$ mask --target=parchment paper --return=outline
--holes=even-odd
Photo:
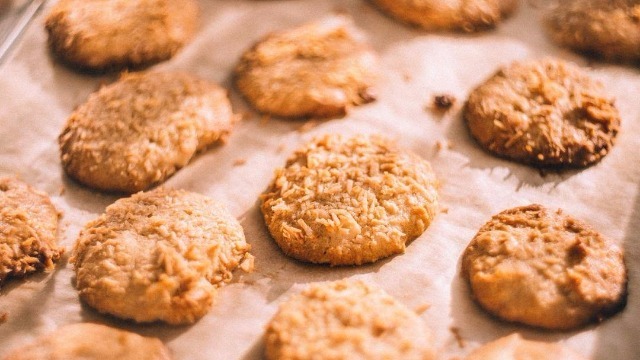
[[[0,326],[0,354],[66,324],[87,321],[102,323],[161,338],[172,350],[176,359],[261,359],[263,328],[282,301],[311,282],[357,277],[377,284],[411,308],[430,306],[421,316],[433,331],[441,360],[464,355],[479,345],[519,330],[527,338],[557,341],[593,359],[639,359],[640,297],[640,252],[637,235],[640,230],[640,123],[640,74],[635,67],[593,63],[593,76],[603,81],[617,101],[624,122],[616,146],[602,162],[587,169],[543,176],[536,170],[487,155],[469,137],[459,112],[469,91],[504,64],[517,59],[557,56],[586,65],[586,59],[556,47],[545,38],[540,22],[541,11],[523,2],[518,12],[495,31],[471,35],[432,34],[407,27],[382,15],[363,0],[260,1],[202,0],[202,25],[198,35],[177,57],[153,69],[182,69],[231,89],[230,72],[242,52],[267,32],[292,27],[339,10],[351,14],[380,55],[381,76],[376,103],[356,108],[345,118],[313,123],[317,126],[300,129],[304,122],[269,119],[250,113],[235,129],[227,144],[205,152],[165,184],[206,194],[226,204],[241,221],[256,260],[256,273],[240,276],[219,291],[219,298],[209,314],[192,326],[175,327],[161,324],[137,325],[101,315],[80,303],[73,282],[73,271],[65,256],[52,273],[33,276],[24,281],[12,281],[0,290],[0,313],[7,312],[8,320]],[[276,167],[282,166],[290,152],[315,135],[329,132],[344,133],[384,133],[430,161],[442,184],[440,193],[443,210],[425,233],[408,246],[406,253],[366,266],[333,268],[301,264],[283,255],[268,235],[257,205],[258,196],[266,188]],[[459,275],[460,254],[481,225],[494,214],[508,208],[535,202],[557,208],[584,220],[624,247],[629,274],[629,299],[625,310],[608,321],[573,332],[546,332],[501,322],[485,314],[471,301],[467,287]],[[69,113],[101,84],[112,81],[115,75],[95,76],[76,73],[54,62],[49,55],[43,23],[48,7],[33,22],[11,58],[0,70],[0,175],[18,174],[23,180],[48,193],[63,215],[60,242],[69,252],[81,227],[117,198],[89,190],[69,180],[62,173],[56,139]],[[452,93],[457,99],[456,106],[443,116],[425,109],[435,94]],[[247,112],[248,107],[233,89],[231,95],[236,112]],[[464,343],[458,343],[451,329],[456,328]]]

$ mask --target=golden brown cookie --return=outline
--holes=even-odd
[[[469,1],[453,0],[370,0],[387,14],[399,20],[409,24],[416,25],[427,30],[448,30],[472,32],[493,28],[517,8],[518,0],[473,0]]]
[[[506,336],[486,344],[475,350],[464,359],[467,360],[491,360],[495,359],[506,360],[587,360],[572,351],[558,344],[523,339],[517,332],[511,335]]]
[[[159,339],[144,337],[131,332],[92,323],[79,323],[64,326],[46,335],[40,337],[30,344],[16,349],[4,356],[2,360],[146,360],[168,360],[172,358],[169,351]]]
[[[421,235],[430,224],[437,211],[436,179],[428,162],[414,154],[400,150],[395,144],[379,136],[359,136],[344,138],[338,135],[326,135],[317,138],[295,152],[287,161],[285,167],[277,170],[273,182],[262,197],[262,213],[271,234],[284,253],[302,261],[335,265],[359,265],[404,252],[406,243]]]
[[[602,84],[594,80],[576,65],[555,59],[545,59],[514,63],[500,70],[470,94],[463,116],[472,135],[483,148],[494,155],[538,167],[585,167],[598,161],[608,154],[615,141],[620,125],[620,116],[612,98],[603,89]]]
[[[627,277],[622,250],[586,224],[565,214],[560,210],[552,211],[536,204],[507,210],[496,215],[480,229],[465,251],[462,258],[462,274],[469,282],[473,296],[484,309],[502,319],[547,329],[562,330],[573,329],[594,321],[599,321],[621,309],[625,305]]]
[[[38,191],[24,183],[14,178],[0,178],[0,286],[8,279],[22,277],[41,270],[51,270],[65,249],[57,246],[57,234],[59,214],[46,194]]]
[[[163,321],[172,324],[185,324],[192,323],[206,314],[214,300],[217,288],[231,280],[233,270],[238,267],[248,271],[252,270],[253,258],[248,252],[251,246],[246,243],[241,225],[224,207],[205,196],[191,192],[159,188],[149,192],[140,192],[129,198],[120,199],[108,207],[103,215],[87,224],[80,234],[70,261],[76,268],[76,285],[82,300],[99,311],[139,322]]]
[[[266,344],[266,358],[270,360],[339,359],[382,359],[427,360],[434,359],[434,351],[430,332],[419,317],[381,289],[366,284],[361,281],[342,280],[333,282],[313,284],[283,303],[268,325],[265,336]]]
[[[350,106],[363,104],[374,100],[371,90],[376,78],[376,57],[350,19],[344,16],[334,16],[290,30],[272,34],[261,40],[243,55],[235,70],[235,82],[238,89],[252,105],[260,112],[283,117],[330,117],[344,115]]]
[[[193,158],[195,154],[212,144],[225,139],[230,132],[237,119],[232,112],[226,90],[216,85],[182,73],[149,73],[125,74],[120,80],[99,90],[73,112],[59,138],[62,164],[67,174],[84,185],[100,190],[130,193],[146,189],[164,181]]]
[[[49,36],[49,44],[55,54],[65,62],[79,68],[99,71],[106,70],[145,66],[171,58],[192,38],[196,30],[198,18],[198,9],[197,2],[193,0],[113,0],[109,1],[99,0],[60,0],[52,8],[46,20],[46,26]]]
[[[557,6],[553,7],[544,18],[549,36],[560,45],[607,60],[616,61],[640,61],[640,0],[564,0],[557,2]]]

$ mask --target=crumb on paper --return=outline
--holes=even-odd
[[[239,158],[235,160],[234,159],[233,166],[241,166],[245,164],[246,164],[247,160],[244,158]]]
[[[0,312],[0,324],[1,324],[5,323],[8,319],[8,312],[4,311],[6,312]]]
[[[414,312],[419,315],[420,315],[430,308],[431,306],[430,304],[426,303],[424,303],[415,308]]]
[[[438,152],[444,149],[451,150],[449,149],[453,149],[454,145],[454,144],[452,141],[448,140],[444,139],[446,140],[440,140],[436,141],[435,145]]]
[[[320,122],[317,120],[313,119],[307,121],[303,124],[297,129],[298,132],[303,133],[308,131],[314,128],[319,125]]]
[[[433,98],[432,103],[432,108],[443,111],[449,110],[455,103],[456,102],[456,98],[452,95],[448,94],[443,94],[439,95],[435,95]]]
[[[412,78],[410,74],[408,73],[404,73],[403,72],[402,77],[405,82],[409,82]]]
[[[287,146],[283,143],[281,143],[277,146],[276,150],[276,153],[280,153],[284,151],[286,147]]]
[[[65,194],[66,190],[65,186],[63,185],[61,185],[59,189],[59,196],[63,196]]]
[[[448,214],[449,210],[449,208],[447,207],[442,206],[440,209],[440,212],[444,214]]]
[[[458,345],[461,349],[465,347],[465,342],[460,332],[460,329],[457,327],[453,326],[449,328],[449,329],[455,338]]]

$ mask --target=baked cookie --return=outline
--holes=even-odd
[[[226,138],[237,119],[232,112],[226,90],[216,85],[182,73],[149,73],[125,74],[120,80],[99,90],[73,112],[59,138],[62,164],[67,174],[81,183],[99,190],[131,193],[146,189],[164,181],[176,171],[187,164],[195,154],[212,144]]]
[[[217,288],[231,280],[233,270],[238,267],[248,271],[252,270],[253,258],[248,252],[251,246],[246,243],[241,225],[224,207],[205,196],[191,192],[159,188],[149,192],[140,192],[131,197],[118,200],[107,208],[105,214],[87,224],[80,234],[70,261],[75,267],[77,288],[82,300],[99,311],[139,322],[163,321],[170,324],[185,324],[192,323],[204,315],[213,303]]]
[[[500,70],[484,83],[471,92],[463,115],[472,135],[483,148],[494,155],[538,167],[585,167],[598,161],[608,153],[614,144],[620,125],[620,117],[613,100],[602,88],[602,84],[592,79],[576,65],[559,60],[547,59],[515,63]]]
[[[268,189],[262,196],[262,210],[266,224],[271,234],[284,253],[302,261],[335,265],[359,265],[404,252],[406,243],[421,235],[430,224],[437,211],[436,179],[428,162],[414,154],[399,150],[394,143],[377,136],[357,136],[345,139],[338,135],[325,135],[315,139],[294,153],[287,161],[285,167],[277,170],[273,181]]]
[[[24,183],[14,178],[0,178],[0,286],[7,280],[11,278],[19,278],[44,269],[49,270],[53,269],[55,262],[59,260],[64,249],[58,247],[56,242],[59,214],[46,194],[38,191]]]
[[[536,204],[506,210],[495,216],[481,228],[464,252],[462,259],[462,274],[469,282],[473,296],[485,310],[505,320],[542,328],[558,330],[573,329],[594,321],[599,321],[621,309],[625,305],[627,277],[621,249],[586,224],[567,215],[560,210],[552,211]]]
[[[546,16],[545,21],[549,36],[557,43],[577,51],[612,61],[640,61],[640,0],[566,0],[558,2]]]
[[[290,30],[269,35],[243,54],[235,70],[235,82],[238,89],[252,105],[260,112],[282,117],[331,117],[344,115],[350,106],[364,104],[374,100],[371,89],[376,79],[376,57],[350,19],[344,16],[334,16]]]
[[[528,340],[522,338],[518,332],[491,342],[475,350],[464,359],[467,360],[486,360],[491,359],[514,360],[524,360],[528,359],[535,360],[586,360],[586,359],[558,344]]]
[[[64,326],[49,334],[40,337],[30,344],[16,349],[4,356],[2,360],[55,360],[59,359],[72,360],[168,360],[172,358],[169,351],[159,339],[144,337],[134,333],[102,325],[89,323],[80,323]]]
[[[468,1],[452,0],[370,0],[387,14],[399,20],[409,24],[418,26],[427,30],[447,30],[473,32],[493,28],[517,8],[518,0],[474,0]]]
[[[192,38],[196,30],[199,11],[196,0],[113,0],[109,1],[99,0],[60,0],[52,8],[46,20],[46,27],[49,37],[49,44],[54,53],[65,62],[83,69],[103,71],[128,67],[138,67],[150,65],[171,58]]]
[[[360,281],[341,280],[335,282],[312,284],[299,294],[293,296],[281,305],[278,311],[267,326],[265,338],[266,346],[266,358],[282,360],[292,359],[386,359],[425,360],[434,359],[434,351],[430,332],[419,317],[381,289],[366,284]]]

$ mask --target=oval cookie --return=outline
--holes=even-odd
[[[599,321],[621,309],[625,305],[627,277],[622,250],[586,224],[565,214],[560,210],[553,211],[536,204],[507,210],[496,215],[480,229],[465,251],[462,258],[462,274],[469,282],[473,296],[484,309],[502,319],[547,329],[562,330],[573,329],[594,321]]]
[[[10,278],[20,278],[41,270],[52,270],[55,262],[59,260],[64,248],[59,248],[56,241],[59,218],[59,214],[47,195],[14,178],[0,178],[0,286]]]
[[[283,360],[294,359],[384,359],[427,360],[435,358],[430,332],[418,316],[382,290],[359,281],[342,280],[336,282],[313,284],[283,303],[268,325],[266,332],[266,358]]]
[[[46,20],[46,28],[48,32],[50,46],[55,54],[65,62],[79,68],[99,71],[144,66],[169,59],[191,39],[195,33],[198,16],[197,2],[193,0],[182,0],[178,1],[166,0],[60,0],[52,8]]]
[[[576,65],[559,60],[547,59],[517,62],[500,70],[470,94],[463,116],[472,135],[483,148],[494,155],[537,167],[586,167],[598,161],[608,154],[615,142],[620,126],[620,116],[612,98],[603,89],[602,84],[594,80]]]
[[[246,242],[241,225],[224,207],[205,196],[185,191],[159,189],[119,200],[107,208],[105,214],[87,224],[81,232],[74,249],[70,262],[74,264],[76,275],[76,285],[82,300],[98,311],[138,322],[163,321],[172,324],[184,324],[193,323],[207,312],[214,300],[216,289],[232,278],[232,271],[239,266],[251,272],[253,258],[248,252],[250,246]]]
[[[577,51],[612,61],[640,61],[640,5],[639,1],[619,0],[610,1],[594,0],[565,0],[559,2],[545,17],[546,28],[550,38],[559,44]]]
[[[77,360],[168,360],[172,358],[169,351],[159,339],[144,337],[131,332],[91,323],[79,323],[61,327],[49,334],[37,338],[34,342],[14,350],[5,356],[2,360],[50,360],[54,359]]]
[[[102,88],[90,96],[88,100],[77,108],[69,118],[59,138],[62,164],[67,174],[84,185],[100,190],[130,193],[146,189],[164,181],[176,171],[187,164],[197,153],[215,142],[224,140],[231,130],[236,120],[225,90],[214,84],[180,73],[150,73],[125,74],[119,81]]]
[[[528,359],[533,360],[587,360],[559,344],[528,340],[522,338],[520,334],[516,333],[501,338],[486,344],[475,350],[464,359],[467,360],[487,360],[491,359],[512,360],[524,360]]]
[[[237,87],[254,108],[261,112],[282,117],[330,117],[344,115],[350,106],[363,104],[374,100],[371,90],[376,78],[376,58],[351,20],[343,16],[334,16],[293,29],[269,35],[243,54],[235,70],[235,82]]]
[[[473,0],[467,1],[451,0],[370,0],[387,14],[403,22],[421,27],[427,30],[449,30],[471,32],[492,28],[514,11],[518,4],[518,0]]]
[[[335,265],[359,265],[404,252],[406,243],[421,235],[430,224],[437,211],[436,179],[428,162],[413,154],[398,149],[394,143],[377,136],[359,136],[344,138],[338,135],[326,135],[317,138],[295,152],[287,161],[285,167],[276,171],[275,178],[262,198],[262,213],[271,234],[284,253],[302,261]]]

